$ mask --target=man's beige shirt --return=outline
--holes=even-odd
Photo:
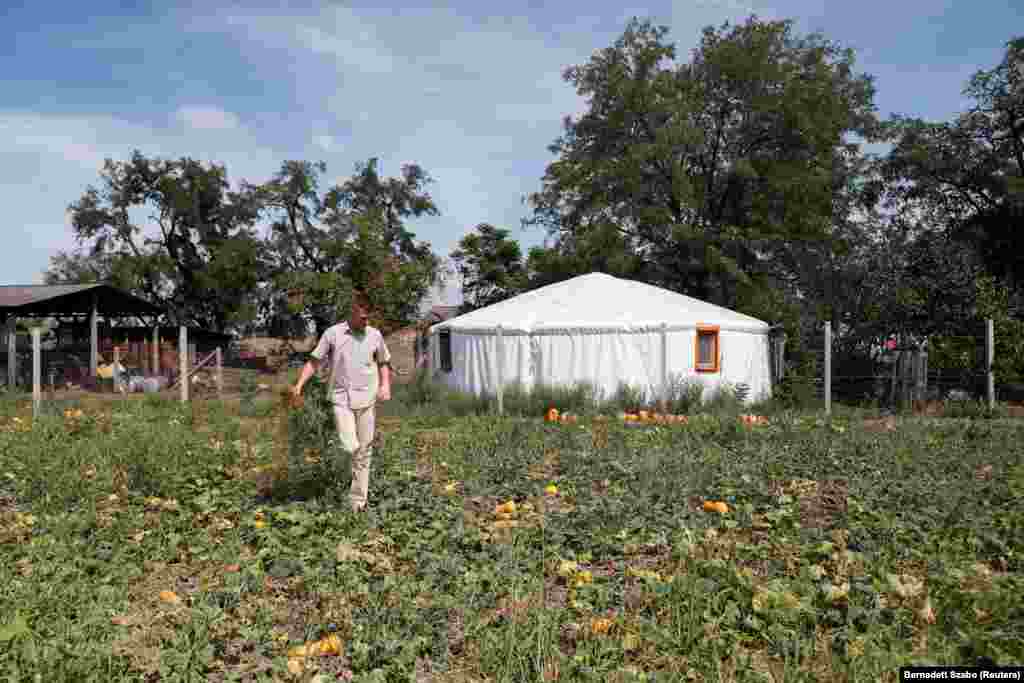
[[[331,372],[334,383],[331,393],[335,405],[360,409],[375,405],[379,384],[378,366],[390,362],[390,355],[379,330],[367,325],[361,334],[351,330],[345,321],[327,329],[310,355],[319,362],[329,357]]]

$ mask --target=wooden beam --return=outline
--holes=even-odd
[[[32,329],[33,367],[33,420],[38,419],[41,412],[42,397],[41,386],[41,340],[40,342],[41,328],[35,325]]]
[[[97,301],[94,293],[92,300],[92,309],[90,321],[90,356],[89,363],[91,380],[95,380],[97,368],[98,340],[98,318]]]
[[[183,404],[189,401],[189,383],[187,380],[189,375],[188,368],[188,351],[187,328],[184,324],[179,327],[179,342],[178,346],[179,368],[179,380],[186,380],[180,382],[181,394],[180,399]]]

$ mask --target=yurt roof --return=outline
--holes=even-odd
[[[595,272],[536,289],[498,303],[451,319],[433,326],[431,330],[451,329],[459,332],[491,334],[500,325],[503,331],[512,334],[553,334],[573,332],[635,332],[660,329],[664,323],[670,330],[689,329],[701,325],[713,325],[725,330],[767,332],[770,326],[761,320],[694,298],[647,284]]]

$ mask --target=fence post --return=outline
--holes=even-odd
[[[152,372],[154,376],[159,376],[161,373],[160,360],[160,346],[159,327],[154,325],[151,353],[152,357]]]
[[[120,373],[119,369],[120,363],[120,347],[116,345],[113,348],[113,370],[112,374],[113,382],[113,390],[115,393],[119,391],[120,387]]]
[[[773,378],[774,384],[778,384],[783,380],[784,370],[785,346],[787,337],[784,331],[777,331],[770,336],[773,341],[770,346],[773,353],[771,358]]]
[[[929,387],[928,383],[929,361],[929,350],[926,342],[922,342],[921,349],[921,370],[922,400],[928,400],[928,395]]]
[[[826,417],[831,415],[831,352],[832,338],[831,321],[826,321],[824,329],[824,350],[825,354],[824,361],[824,388],[825,410]]]
[[[178,351],[180,380],[180,399],[183,403],[189,400],[188,361],[187,327],[184,325],[179,326],[179,338]]]
[[[90,378],[93,383],[97,381],[97,373],[99,346],[98,313],[96,303],[94,300],[90,318],[90,357],[89,366]]]
[[[33,419],[37,419],[41,411],[41,401],[42,397],[41,390],[41,345],[40,336],[41,328],[37,326],[32,328],[33,364]]]
[[[994,320],[990,318],[986,320],[986,379],[987,401],[990,409],[994,409],[995,405],[994,354]]]
[[[13,316],[9,318],[7,335],[8,349],[8,387],[13,390],[17,382],[17,368],[16,341],[16,320]]]
[[[221,347],[217,347],[216,352],[216,385],[219,400],[223,398],[223,356]]]
[[[496,331],[497,376],[497,393],[498,413],[503,416],[503,394],[504,364],[505,358],[504,353],[503,334],[502,325],[498,324]]]

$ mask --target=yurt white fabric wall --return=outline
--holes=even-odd
[[[748,401],[771,395],[768,323],[700,300],[638,282],[615,278],[601,273],[592,273],[538,289],[433,326],[430,330],[430,365],[433,375],[452,388],[475,394],[495,394],[500,377],[503,387],[516,382],[530,390],[537,384],[566,385],[584,381],[592,382],[607,397],[614,393],[621,381],[659,395],[668,377],[677,376],[704,384],[706,397],[724,383],[748,386]],[[497,363],[499,345],[504,363]]]

